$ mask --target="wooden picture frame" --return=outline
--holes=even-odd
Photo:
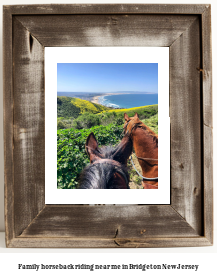
[[[203,5],[96,4],[91,5],[81,4],[77,5],[34,5],[4,6],[4,141],[5,163],[5,201],[6,247],[53,247],[57,248],[88,247],[158,247],[207,246],[213,244],[213,181],[212,108],[211,24],[211,5]],[[44,76],[44,50],[45,46],[80,46],[84,47],[99,46],[151,46],[170,47],[170,108],[171,130],[171,205],[45,205],[44,199],[45,181],[45,157]]]

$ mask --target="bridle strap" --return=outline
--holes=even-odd
[[[136,154],[134,153],[132,153],[136,158],[142,160],[146,161],[149,160],[154,161],[158,161],[158,159],[148,158],[144,158],[136,156]]]
[[[122,166],[120,162],[110,159],[98,159],[91,164],[101,164],[106,163],[114,166],[121,167]]]

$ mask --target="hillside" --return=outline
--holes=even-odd
[[[60,97],[57,97],[57,117],[60,118],[60,117],[65,118],[76,118],[80,115],[86,112],[93,114],[98,114],[96,113],[104,112],[109,110],[109,108],[105,107],[105,106],[93,103],[89,101],[80,99],[78,98],[67,97],[61,96],[63,97],[58,96]]]
[[[134,116],[137,111],[137,114],[138,112],[140,119],[142,115],[142,118],[149,118],[149,117],[154,115],[158,113],[158,105],[157,104],[153,105],[152,105],[137,107],[123,109],[119,109],[111,110],[107,111],[107,113],[111,113],[115,112],[118,115],[124,115],[122,114],[127,113],[129,117],[130,117]]]
[[[67,123],[66,129],[71,127],[77,129],[83,129],[98,125],[103,125],[105,126],[112,123],[118,125],[124,124],[124,113],[127,113],[129,117],[135,116],[136,111],[139,115],[140,120],[149,119],[152,124],[152,128],[157,126],[158,122],[158,105],[150,105],[152,106],[147,106],[135,108],[125,109],[120,109],[105,111],[100,113],[94,114],[88,113],[86,112],[80,115],[75,119],[74,118],[73,123]],[[58,129],[64,128],[60,126]]]

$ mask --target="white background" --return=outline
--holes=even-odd
[[[170,204],[170,129],[169,106],[169,47],[90,47],[86,48],[82,47],[46,47],[45,50],[45,204]],[[158,135],[160,139],[158,142],[158,161],[159,165],[158,172],[158,190],[124,190],[120,189],[100,190],[65,189],[63,190],[57,189],[57,175],[53,175],[57,170],[57,143],[56,139],[57,125],[57,104],[56,100],[57,90],[57,63],[158,63]]]
[[[166,277],[184,277],[203,277],[207,276],[212,277],[216,277],[217,273],[216,267],[217,247],[216,243],[211,247],[187,248],[137,249],[6,249],[4,242],[4,233],[0,233],[0,272],[3,278],[13,273],[19,277],[34,277],[39,274],[42,277],[47,277],[48,273],[54,276],[54,273],[59,276],[61,273],[65,277],[74,277],[71,272],[47,272],[42,275],[42,272],[17,271],[17,264],[22,263],[26,264],[39,262],[44,264],[58,261],[58,263],[78,262],[87,263],[87,257],[92,259],[90,261],[96,264],[101,262],[111,264],[115,259],[116,264],[129,263],[130,258],[138,263],[173,263],[175,259],[179,263],[196,263],[201,265],[200,271],[196,272],[192,272],[188,271],[179,273],[175,271],[138,272],[130,272],[131,275],[150,277],[162,275]],[[215,169],[216,163],[216,149],[215,145],[216,135],[216,123],[217,117],[215,108],[217,105],[216,93],[217,83],[216,75],[217,57],[217,40],[216,36],[217,32],[217,4],[216,0],[178,1],[161,0],[153,1],[154,0],[143,1],[137,0],[136,3],[183,4],[212,4],[212,36],[213,78],[213,104],[214,144],[214,197],[216,202],[216,173]],[[3,112],[0,115],[0,231],[4,232],[4,178],[3,155]],[[25,4],[43,4],[50,3],[50,1],[4,0],[0,0],[0,5]],[[131,3],[134,1],[120,1],[112,1],[106,0],[106,2],[90,0],[80,1],[64,0],[64,3]],[[2,61],[0,64],[0,111],[3,111],[2,68]],[[214,230],[216,239],[216,214],[216,206],[214,206],[215,210],[215,215]],[[0,59],[2,59],[2,41],[0,44]],[[119,275],[119,272],[113,273],[109,272],[109,276],[116,274]],[[59,3],[62,1],[52,0],[52,3]],[[2,25],[2,14],[0,14],[0,21]],[[85,274],[81,273],[75,277],[83,276]],[[2,28],[0,28],[1,36],[2,38]],[[96,271],[92,273],[97,277]],[[103,272],[106,277],[108,276],[106,272]],[[85,271],[86,275],[92,275]],[[46,253],[54,253],[53,255]]]

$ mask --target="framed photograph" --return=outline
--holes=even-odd
[[[165,5],[131,4],[55,5],[40,5],[4,6],[4,120],[6,247],[106,247],[110,248],[131,247],[154,247],[207,246],[213,244],[213,211],[212,86],[211,29],[211,5]],[[102,190],[86,190],[82,189],[106,189]]]
[[[79,47],[50,47],[45,49],[45,116],[45,204],[170,204],[170,182],[161,186],[164,180],[170,181],[170,129],[169,108],[169,48],[151,47],[104,47],[100,48],[94,47],[89,48]],[[125,154],[128,160],[127,169],[129,173],[129,187],[122,184],[115,188],[112,178],[113,170],[109,176],[110,164],[94,164],[90,167],[86,167],[89,163],[88,150],[85,150],[86,139],[93,132],[100,145],[116,145],[125,140],[123,127],[125,122],[124,118],[125,113],[131,117],[138,113],[139,117],[138,124],[144,124],[144,130],[141,135],[142,147],[133,138],[134,132],[140,134],[142,127],[139,126],[137,131],[133,130],[128,143],[130,147],[123,147],[119,154],[121,161]],[[91,176],[91,180],[87,182],[86,189],[111,189],[109,190],[81,190],[81,178],[84,168],[89,171],[85,174]],[[146,171],[142,171],[141,167],[134,151],[130,153],[134,142],[138,157],[143,157],[147,161],[140,161],[142,166]],[[146,176],[150,180],[143,181],[140,175]],[[159,189],[155,190],[135,190],[133,189]],[[55,139],[58,128],[58,140]],[[132,190],[119,190],[128,188]],[[52,174],[57,170],[57,175]],[[113,152],[113,147],[109,150]],[[157,176],[158,180],[154,180]]]

